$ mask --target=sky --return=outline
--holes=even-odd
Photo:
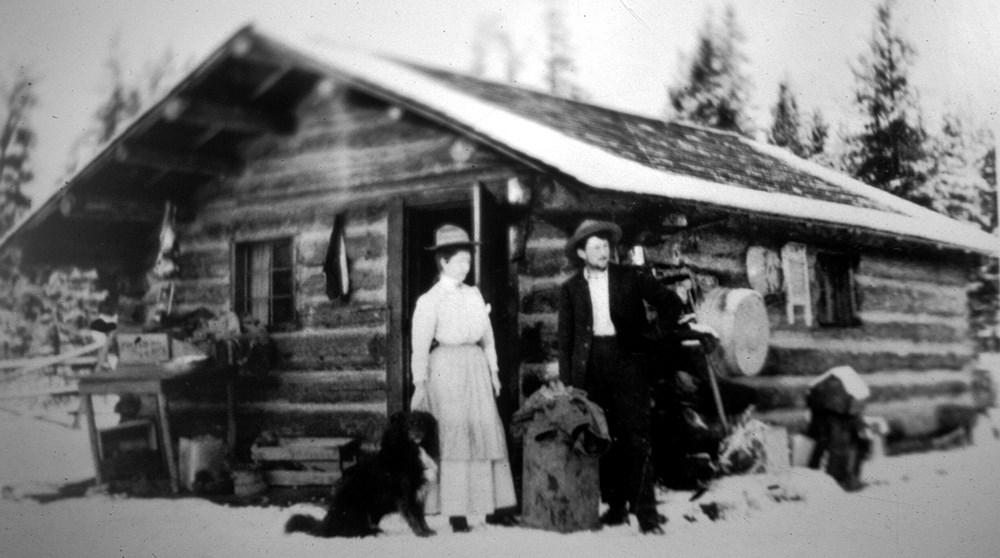
[[[117,37],[127,75],[141,76],[150,61],[169,48],[179,64],[196,64],[242,26],[252,22],[277,37],[323,38],[457,71],[469,71],[477,24],[483,17],[498,17],[526,60],[539,60],[546,49],[540,27],[544,0],[376,0],[345,2],[330,0],[5,0],[0,5],[0,85],[24,65],[37,77],[36,92],[40,100],[32,121],[39,135],[34,161],[36,178],[25,193],[39,201],[61,183],[73,141],[89,127],[107,81],[105,65],[113,37]],[[865,52],[874,17],[875,0],[732,0],[745,35],[750,75],[754,83],[751,112],[759,129],[768,127],[779,80],[788,78],[804,113],[820,108],[830,123],[845,122],[855,117],[851,65]],[[593,103],[635,113],[662,116],[666,87],[679,75],[681,55],[692,50],[696,34],[710,10],[720,15],[726,4],[721,0],[559,0],[567,14],[577,66],[576,78]],[[965,112],[984,125],[1000,126],[1000,8],[993,0],[899,0],[895,9],[899,25],[918,53],[911,76],[931,125],[944,110]],[[541,87],[539,65],[528,63],[519,82],[528,87]]]

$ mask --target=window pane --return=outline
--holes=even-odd
[[[273,325],[289,323],[294,321],[294,310],[291,297],[283,298],[274,298],[272,304],[273,314],[271,320],[271,324]]]
[[[235,253],[234,285],[235,289],[234,306],[235,311],[241,314],[250,314],[266,325],[271,326],[281,323],[290,323],[294,321],[294,278],[292,264],[292,242],[290,238],[274,241],[243,243],[236,245]]]
[[[248,261],[247,245],[237,245],[235,252],[235,268],[233,273],[234,287],[234,311],[239,315],[248,311],[247,271]]]
[[[292,292],[292,274],[291,270],[284,270],[282,271],[275,271],[271,273],[272,281],[272,296],[276,297],[281,296],[289,296]]]
[[[286,239],[273,242],[272,244],[273,250],[273,268],[292,268],[292,245],[291,241]]]

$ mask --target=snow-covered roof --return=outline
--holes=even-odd
[[[392,60],[368,52],[294,39],[280,41],[301,53],[372,86],[395,93],[478,134],[543,163],[593,188],[653,195],[779,216],[848,226],[927,241],[955,248],[997,255],[1000,251],[997,237],[800,158],[784,150],[726,132],[656,120],[508,86]]]
[[[211,74],[216,63],[240,41],[266,43],[277,56],[288,56],[328,74],[385,95],[408,108],[455,127],[504,150],[558,172],[592,188],[650,195],[779,217],[848,227],[936,244],[940,246],[995,255],[1000,254],[1000,242],[997,237],[797,157],[787,151],[727,132],[649,118],[440,70],[431,69],[342,46],[274,35],[253,27],[242,28],[167,95],[180,94],[192,76]],[[23,224],[39,216],[44,205],[53,211],[54,199],[41,204],[0,240],[4,246]],[[66,184],[71,187],[116,145],[118,138]],[[155,117],[156,106],[138,119]]]

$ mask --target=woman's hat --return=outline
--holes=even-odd
[[[451,247],[473,247],[480,243],[471,241],[469,235],[464,229],[452,224],[444,224],[435,231],[435,244],[425,248],[430,251]]]
[[[584,240],[593,235],[604,232],[611,236],[610,241],[613,246],[618,244],[622,235],[621,227],[611,222],[589,219],[582,221],[573,234],[567,241],[565,247],[565,253],[572,262],[578,258],[576,251],[579,244]]]

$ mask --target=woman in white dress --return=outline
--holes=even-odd
[[[463,283],[470,270],[472,250],[475,245],[464,230],[454,225],[443,225],[436,230],[433,251],[440,273],[437,283],[418,299],[412,318],[412,376],[415,390],[411,402],[411,409],[429,410],[438,420],[441,446],[439,494],[429,494],[428,510],[434,511],[439,503],[440,513],[447,515],[454,532],[469,531],[467,516],[483,516],[516,504],[503,427],[498,414],[495,399],[500,390],[496,352],[487,307],[478,288]]]

